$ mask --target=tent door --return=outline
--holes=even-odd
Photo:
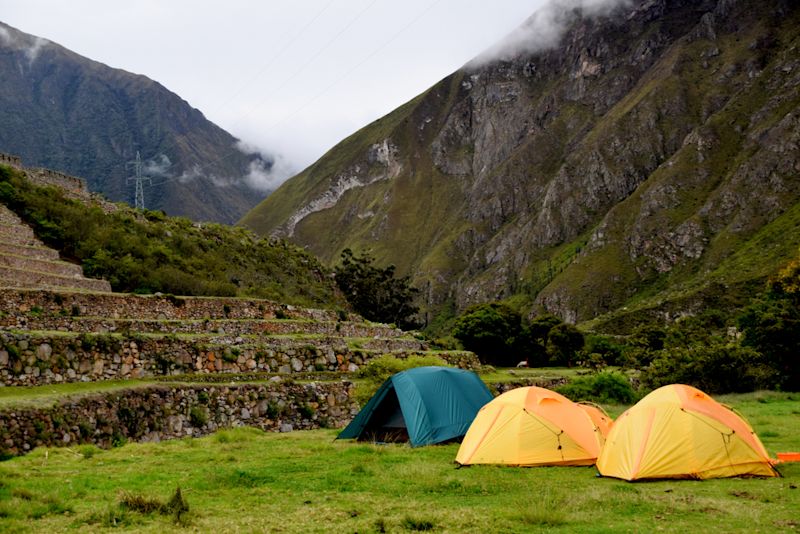
[[[406,423],[395,390],[392,388],[372,415],[368,424],[361,435],[361,439],[378,442],[405,442],[409,440],[408,436]]]

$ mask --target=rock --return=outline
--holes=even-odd
[[[255,360],[253,359],[248,359],[246,363],[246,367],[251,370],[256,368],[257,364]]]
[[[293,371],[289,365],[281,365],[278,369],[278,373],[285,374],[289,374]]]
[[[7,351],[3,350],[1,351],[0,352],[0,367],[4,367],[8,365],[9,359],[9,355]]]
[[[291,360],[291,364],[292,368],[295,372],[299,372],[302,371],[303,367],[303,363],[297,358],[292,358]]]
[[[284,423],[282,425],[281,423],[279,430],[281,433],[292,432],[293,430],[293,424]]]
[[[251,416],[251,415],[250,411],[246,408],[242,408],[241,411],[240,416],[242,420],[249,420]]]
[[[27,340],[23,339],[18,342],[18,348],[22,351],[27,350],[29,347],[29,343]]]
[[[52,347],[47,343],[43,343],[37,347],[36,354],[37,358],[41,360],[45,361],[49,359],[52,353]]]

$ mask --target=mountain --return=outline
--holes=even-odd
[[[254,154],[247,154],[236,148],[238,140],[206,119],[202,113],[155,81],[92,61],[47,40],[24,33],[0,22],[0,151],[20,156],[26,165],[51,168],[86,179],[91,190],[103,193],[112,200],[133,202],[135,185],[126,180],[135,173],[131,163],[139,152],[144,161],[143,170],[151,177],[152,187],[145,182],[144,193],[145,207],[195,219],[231,223],[237,220],[266,194],[249,186],[248,175],[268,170],[271,163]]]
[[[797,2],[740,0],[639,0],[588,13],[563,0],[534,15],[508,42],[449,76],[417,98],[347,138],[253,209],[240,222],[260,233],[283,235],[333,263],[343,248],[370,250],[379,262],[396,264],[399,274],[409,274],[422,292],[434,326],[474,303],[504,299],[531,314],[546,310],[570,321],[619,332],[646,318],[663,320],[714,308],[729,313],[765,284],[763,280],[797,252],[800,241],[800,16]],[[561,27],[564,33],[543,43],[542,31]]]

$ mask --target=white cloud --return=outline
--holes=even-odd
[[[265,153],[253,145],[240,141],[236,145],[237,149],[247,155],[255,157],[249,164],[248,171],[244,178],[246,183],[251,187],[259,191],[270,192],[274,190],[286,180],[297,172],[297,168],[290,164],[288,160],[282,155],[272,155]]]
[[[520,54],[533,53],[551,48],[556,47],[571,23],[579,16],[594,16],[609,15],[617,8],[631,5],[633,0],[551,0],[538,10],[524,23],[505,38],[470,62],[468,66],[474,68],[495,60],[507,60]]]
[[[0,39],[5,45],[15,49],[24,51],[30,65],[34,62],[42,49],[50,44],[49,40],[39,37],[18,33],[0,25]]]
[[[308,0],[304,2],[256,2],[232,0],[222,9],[212,0],[145,0],[124,3],[95,0],[2,0],[2,20],[23,31],[50,39],[75,52],[108,65],[150,77],[177,94],[235,136],[265,148],[266,160],[276,162],[267,173],[257,167],[250,175],[255,183],[268,184],[281,180],[286,168],[302,169],[356,129],[402,105],[454,71],[530,16],[545,0],[408,0],[404,2],[375,2],[371,0],[351,0],[330,4],[330,0]],[[41,53],[43,44],[30,43],[32,58]],[[189,168],[180,177],[191,180],[198,172]]]
[[[170,177],[169,169],[172,164],[167,155],[163,154],[160,154],[155,157],[144,162],[142,170],[143,174],[152,178],[161,178]]]
[[[41,49],[49,45],[50,41],[39,37],[35,37],[30,45],[26,48],[25,53],[28,59],[31,64],[35,61],[39,54]]]

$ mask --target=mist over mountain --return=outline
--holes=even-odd
[[[647,0],[615,2],[557,0],[535,15],[506,41],[407,104],[350,136],[297,176],[290,179],[241,221],[258,232],[285,236],[334,264],[342,249],[370,250],[379,262],[392,263],[422,289],[429,320],[442,321],[474,303],[505,299],[532,314],[547,310],[575,323],[589,321],[619,330],[645,317],[673,318],[711,308],[730,311],[743,302],[800,247],[800,13],[796,2],[739,0]]]
[[[245,147],[234,137],[205,118],[202,113],[155,81],[87,59],[45,39],[26,34],[0,22],[0,151],[20,156],[26,165],[47,167],[87,179],[91,190],[103,193],[111,200],[133,202],[134,185],[127,180],[135,172],[131,164],[139,151],[143,162],[143,170],[151,179],[144,187],[145,207],[196,219],[233,223],[266,194],[271,186],[270,173],[273,161]],[[192,68],[202,68],[201,61]]]

